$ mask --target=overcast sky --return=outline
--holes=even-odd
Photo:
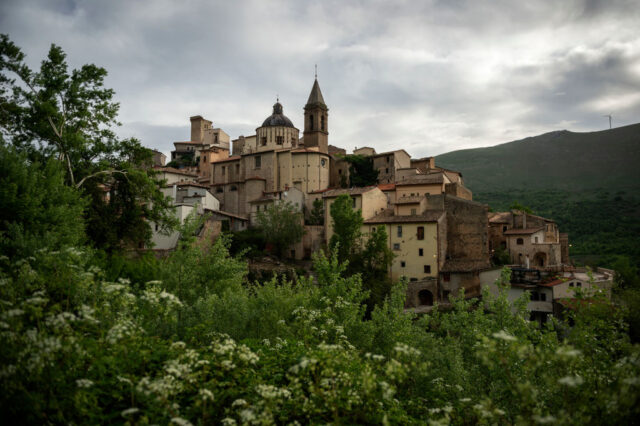
[[[314,64],[318,64],[318,78],[329,112],[330,143],[350,150],[357,146],[374,146],[378,152],[403,148],[413,156],[435,155],[458,149],[493,145],[554,130],[590,131],[608,128],[607,114],[612,114],[614,127],[640,122],[640,7],[638,0],[544,1],[493,0],[399,1],[304,0],[146,1],[1,0],[0,5],[0,32],[6,33],[26,52],[30,64],[37,66],[53,42],[67,51],[70,66],[94,63],[108,69],[107,85],[115,89],[120,106],[121,136],[137,136],[147,146],[169,152],[174,141],[189,140],[189,116],[201,114],[233,137],[252,134],[269,114],[278,94],[286,115],[302,130],[304,106],[314,80]]]

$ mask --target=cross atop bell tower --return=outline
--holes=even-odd
[[[325,103],[317,79],[317,65],[314,83],[310,94],[307,103],[304,108],[304,144],[306,148],[317,146],[324,153],[328,153],[328,108]]]

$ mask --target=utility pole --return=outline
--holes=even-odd
[[[612,127],[612,115],[604,115],[604,117],[608,117],[609,119],[610,130]]]

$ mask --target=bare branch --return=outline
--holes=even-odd
[[[127,172],[125,171],[118,170],[112,169],[108,169],[110,170],[105,170],[94,173],[83,178],[76,186],[76,188],[80,188],[87,179],[90,179],[102,174],[108,174],[112,175],[116,173],[119,173],[123,175],[128,180]]]

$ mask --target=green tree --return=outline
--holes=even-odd
[[[136,139],[119,139],[113,129],[117,124],[118,103],[113,101],[114,91],[104,87],[105,69],[91,64],[69,71],[65,54],[59,46],[52,45],[46,58],[42,61],[39,71],[33,71],[26,65],[24,53],[5,35],[0,35],[0,127],[7,141],[19,151],[25,153],[30,161],[44,164],[51,159],[59,161],[66,172],[64,178],[67,185],[89,195],[90,208],[86,210],[88,234],[98,246],[112,250],[124,243],[129,245],[149,241],[151,234],[147,220],[159,223],[165,228],[175,224],[167,209],[170,201],[160,193],[160,183],[155,180],[149,166],[152,156],[151,151],[141,146]],[[114,238],[97,238],[107,230],[114,234]]]
[[[257,218],[258,226],[261,228],[267,243],[272,244],[278,256],[283,257],[287,248],[301,240],[304,233],[303,216],[291,202],[274,202],[263,211],[259,212]]]
[[[17,153],[14,148],[0,144],[0,253],[11,258],[26,257],[41,249],[58,250],[65,246],[73,246],[81,243],[84,238],[84,222],[82,217],[86,202],[77,190],[64,185],[64,171],[56,160],[50,159],[43,165],[37,162],[29,162],[24,154]]]
[[[392,283],[388,273],[395,256],[388,246],[388,235],[384,226],[381,225],[373,229],[369,235],[363,249],[356,258],[359,258],[360,267],[355,272],[360,272],[362,275],[363,288],[369,291],[368,305],[370,310],[375,306],[381,306],[385,299],[390,294]]]
[[[378,182],[379,169],[374,168],[372,157],[353,154],[344,156],[344,158],[350,165],[349,172],[350,170],[350,186],[355,187],[362,187],[376,185]]]
[[[310,225],[324,225],[324,210],[323,203],[322,199],[316,199],[313,203],[313,207],[310,213],[309,222]]]
[[[524,213],[533,214],[533,210],[530,207],[522,205],[521,203],[517,201],[513,201],[510,206],[509,205],[510,210],[518,210],[524,212]]]
[[[332,219],[333,233],[330,242],[330,246],[333,250],[338,245],[338,258],[342,260],[348,259],[351,254],[358,249],[357,243],[361,235],[361,228],[363,224],[363,219],[360,210],[353,209],[353,200],[348,194],[342,194],[335,199],[330,208],[330,214]]]

